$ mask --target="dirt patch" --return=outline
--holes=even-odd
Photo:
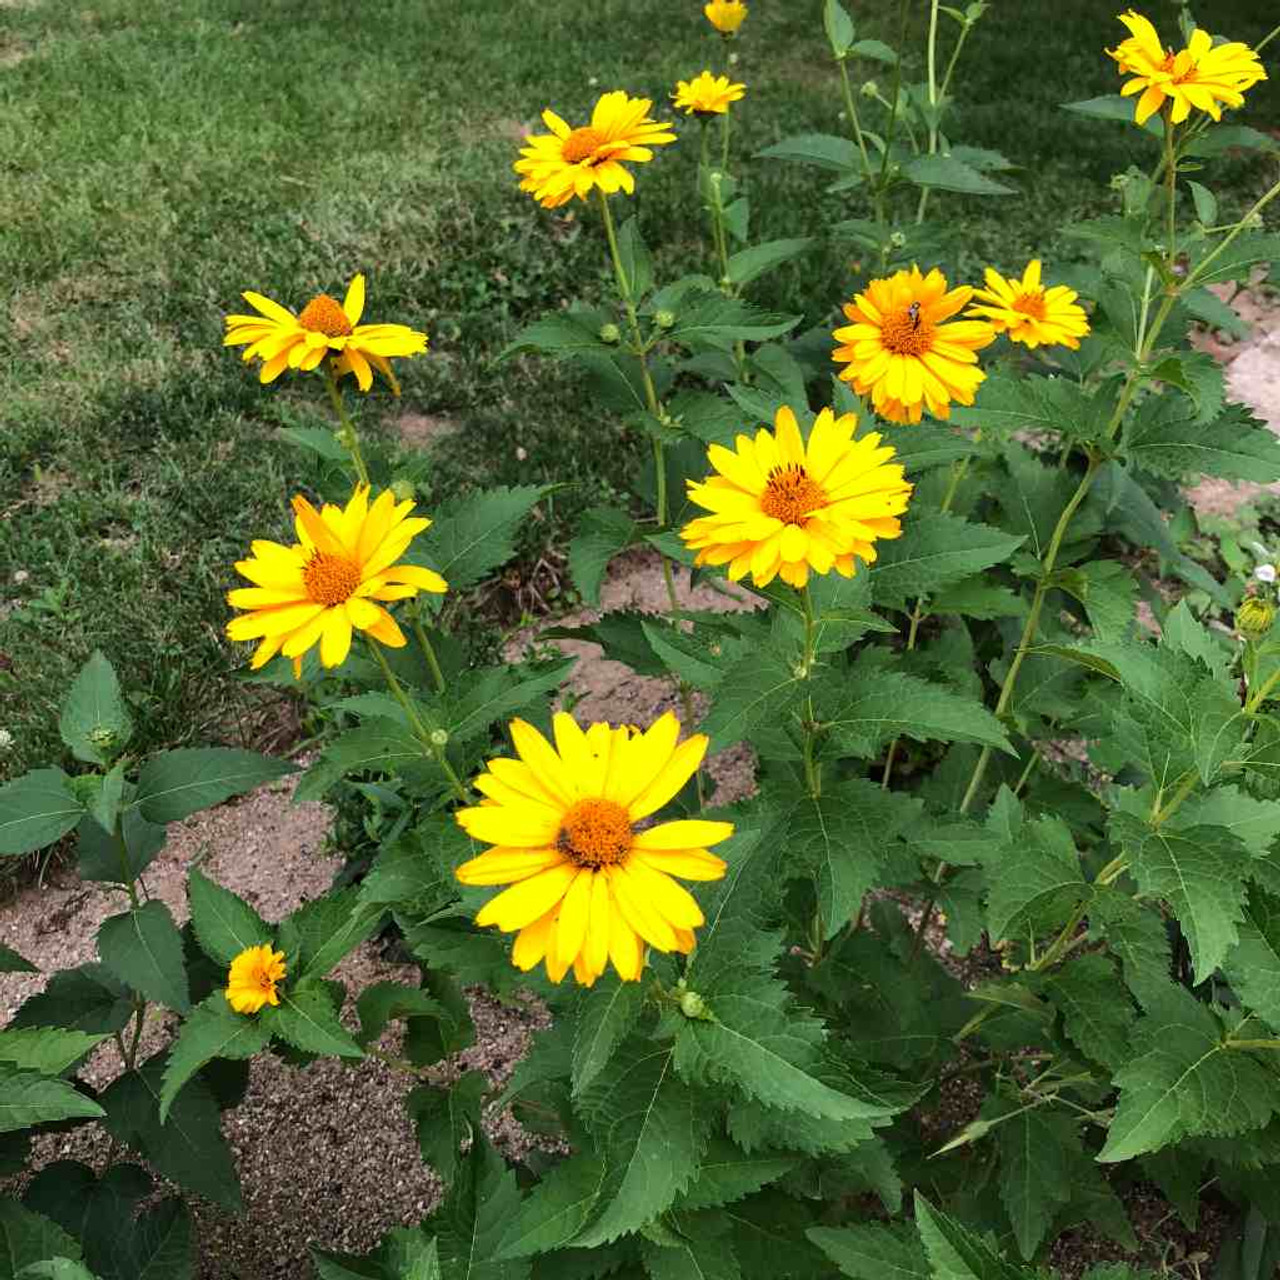
[[[403,412],[390,422],[390,426],[403,444],[415,449],[424,449],[439,440],[458,432],[463,424],[456,419],[411,412]]]

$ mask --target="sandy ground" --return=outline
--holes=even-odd
[[[222,1121],[243,1181],[246,1212],[238,1218],[196,1200],[202,1280],[299,1280],[311,1274],[308,1245],[346,1251],[368,1250],[393,1226],[418,1222],[439,1200],[441,1181],[422,1159],[401,1101],[417,1081],[372,1058],[353,1066],[327,1060],[298,1071],[269,1056],[253,1061],[247,1098]],[[186,918],[184,882],[192,864],[247,899],[268,921],[280,918],[300,903],[324,894],[340,862],[324,845],[330,817],[322,804],[291,805],[291,787],[285,782],[174,826],[167,848],[145,875],[147,893],[166,902],[180,922]],[[81,884],[69,866],[0,907],[0,939],[49,972],[94,959],[100,921],[121,909],[119,894],[103,886]],[[672,681],[636,677],[623,665],[605,660],[597,645],[559,641],[558,646],[580,659],[569,685],[579,717],[645,724],[667,709],[683,712]],[[1218,335],[1204,335],[1201,345],[1228,364],[1229,391],[1280,431],[1280,313],[1251,292],[1230,300],[1257,328],[1251,340],[1232,345]],[[533,1004],[507,1008],[476,991],[471,994],[477,1045],[430,1073],[439,1082],[469,1067],[484,1071],[495,1085],[507,1078],[546,1013]],[[561,626],[581,625],[612,609],[664,610],[667,598],[655,555],[637,552],[614,561],[602,590],[602,611],[584,610],[556,621]],[[415,981],[415,969],[390,962],[371,941],[350,955],[335,972],[353,995],[374,981]],[[69,1135],[50,1135],[38,1143],[36,1165],[71,1157],[102,1167],[110,1144],[98,1125],[86,1125]],[[725,752],[708,764],[718,804],[749,794],[755,765],[748,748]],[[1229,511],[1262,487],[1208,481],[1191,492],[1196,506],[1207,512]],[[682,572],[677,583],[682,608],[727,609],[751,607],[744,599],[706,585],[693,589]],[[6,1018],[47,980],[41,975],[0,975],[0,1012]],[[514,1157],[529,1141],[509,1115],[489,1115],[485,1125],[501,1148]],[[119,1069],[110,1045],[92,1059],[86,1074],[101,1086]],[[406,422],[406,434],[427,441],[451,428],[443,419]],[[161,1014],[146,1027],[144,1048],[152,1052],[168,1039],[170,1019]],[[1144,1203],[1133,1207],[1135,1222],[1165,1209]],[[516,654],[537,638],[533,631],[516,637],[509,652]],[[1074,1242],[1073,1256],[1089,1256],[1089,1241]]]

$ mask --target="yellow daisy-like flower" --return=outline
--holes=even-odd
[[[765,587],[776,576],[796,588],[804,588],[810,571],[854,576],[857,561],[875,562],[875,540],[901,536],[900,516],[914,487],[905,481],[903,466],[891,463],[895,451],[872,432],[855,441],[856,414],[835,417],[830,409],[820,411],[805,445],[792,409],[783,406],[777,412],[774,433],[759,429],[754,440],[739,434],[733,450],[712,444],[707,457],[717,473],[703,482],[689,481],[689,499],[713,513],[690,521],[680,535],[697,554],[696,564],[728,565],[728,575],[736,581],[750,571],[756,587]]]
[[[390,358],[414,356],[427,350],[427,335],[400,324],[361,324],[366,292],[364,274],[355,275],[341,304],[323,292],[311,299],[297,316],[286,308],[260,294],[248,290],[242,295],[259,315],[227,315],[224,346],[246,345],[243,360],[261,359],[260,382],[269,384],[288,368],[305,372],[316,369],[327,356],[333,357],[332,370],[339,377],[353,373],[362,392],[370,390],[376,368],[398,396],[399,386],[390,365]]]
[[[1193,108],[1207,112],[1215,121],[1221,120],[1221,104],[1233,108],[1241,107],[1245,90],[1268,78],[1256,52],[1244,42],[1227,42],[1215,46],[1212,37],[1201,28],[1194,31],[1186,47],[1176,52],[1163,45],[1152,22],[1132,9],[1118,16],[1131,35],[1109,54],[1117,63],[1120,73],[1134,76],[1121,89],[1122,96],[1139,96],[1134,117],[1140,126],[1171,102],[1170,121],[1175,124],[1185,122]]]
[[[297,542],[292,547],[261,539],[252,543],[253,557],[236,563],[236,570],[255,586],[228,591],[228,604],[249,611],[227,623],[227,636],[234,641],[261,640],[250,663],[257,670],[279,652],[294,660],[295,675],[300,672],[302,655],[319,642],[322,665],[335,668],[347,658],[354,628],[391,647],[404,647],[405,637],[383,603],[415,596],[421,590],[440,594],[447,589],[443,577],[427,568],[397,562],[415,536],[431,525],[429,518],[410,518],[413,501],[396,502],[393,492],[384,490],[371,505],[368,486],[358,486],[344,510],[327,503],[319,512],[301,495],[293,498]]]
[[[707,69],[690,81],[678,81],[676,91],[671,95],[676,108],[701,117],[727,113],[731,103],[741,100],[745,95],[745,85],[731,82],[727,76],[715,76]]]
[[[525,972],[544,961],[551,981],[559,982],[571,967],[578,982],[590,987],[611,963],[623,980],[638,981],[644,965],[646,944],[664,952],[691,952],[704,917],[695,899],[672,878],[711,881],[724,877],[726,862],[706,850],[733,834],[732,823],[702,820],[672,821],[641,829],[639,825],[674,798],[700,766],[709,739],[699,734],[678,743],[680,725],[672,713],[663,714],[645,733],[597,722],[584,731],[568,713],[554,716],[554,747],[532,726],[517,718],[509,727],[518,758],[495,758],[473,784],[486,798],[480,805],[457,811],[457,821],[470,836],[496,846],[457,868],[456,877],[467,885],[510,885],[481,908],[475,923],[517,933],[512,962]]]
[[[704,13],[709,22],[723,35],[728,36],[735,34],[748,15],[748,7],[740,0],[708,0],[704,7]]]
[[[1041,345],[1063,345],[1072,349],[1079,349],[1080,339],[1091,331],[1086,314],[1077,301],[1078,294],[1064,285],[1045,287],[1041,280],[1042,265],[1039,260],[1031,260],[1020,279],[1003,277],[991,267],[985,270],[986,289],[974,290],[974,298],[986,304],[971,307],[965,315],[987,320],[999,332],[1004,332],[1011,340],[1034,349]]]
[[[970,406],[986,374],[978,367],[976,351],[990,344],[997,334],[989,323],[966,320],[944,323],[968,304],[974,291],[966,285],[949,290],[946,277],[936,268],[924,276],[915,265],[886,279],[875,279],[842,310],[853,324],[833,331],[839,345],[833,353],[834,361],[849,365],[838,374],[861,395],[870,392],[876,413],[896,423],[919,422],[925,407],[937,418],[949,418],[951,401]]]
[[[584,200],[595,187],[607,195],[621,190],[629,194],[634,191],[634,177],[622,162],[643,163],[653,159],[652,146],[667,144],[677,140],[669,125],[650,119],[651,99],[631,99],[624,90],[604,94],[595,104],[590,125],[574,128],[549,108],[541,115],[551,134],[526,136],[520,159],[513,166],[522,177],[520,188],[528,192],[545,208],[555,208],[575,197]]]
[[[230,966],[225,996],[236,1013],[255,1014],[265,1005],[279,1006],[280,1000],[275,986],[287,975],[284,952],[275,951],[269,943],[245,949],[235,957]]]

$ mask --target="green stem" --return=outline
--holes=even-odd
[[[1031,775],[1041,758],[1040,747],[1036,746],[1018,779],[1012,792],[1016,798],[1026,785]]]
[[[816,733],[812,694],[807,697],[804,730],[804,764],[806,783],[810,796],[817,800],[821,793],[821,769],[815,759]],[[800,592],[805,624],[804,647],[801,668],[805,681],[811,680],[816,658],[816,623],[810,590],[807,584]]]
[[[1255,713],[1265,701],[1267,697],[1280,681],[1280,668],[1260,686],[1256,692],[1250,694],[1245,710],[1250,713]]]
[[[436,654],[421,620],[420,603],[415,601],[409,615],[413,632],[431,672],[432,678],[438,693],[444,693],[446,686],[445,679]]]
[[[1228,1039],[1223,1042],[1223,1047],[1231,1050],[1242,1051],[1280,1051],[1280,1039],[1271,1038],[1269,1039],[1236,1040]]]
[[[730,137],[730,113],[727,109],[722,115],[722,128],[721,171],[727,174],[729,167]]]
[[[939,0],[931,0],[929,30],[927,48],[929,102],[931,107],[929,126],[929,155],[936,154],[938,138],[937,117],[937,106],[938,98],[936,68],[936,56],[939,7]],[[916,223],[923,223],[929,197],[929,188],[922,189],[917,208]]]
[[[889,160],[898,118],[901,93],[902,61],[901,53],[904,48],[909,8],[908,0],[902,0],[900,8],[900,25],[898,45],[898,57],[895,63],[895,73],[890,114],[885,133],[884,148],[876,193],[877,222],[884,223],[883,196],[887,183]]]
[[[344,406],[337,378],[333,371],[331,361],[326,361],[324,365],[326,385],[332,406],[340,423],[339,440],[348,450],[360,484],[367,486],[370,484],[369,474],[361,452],[358,436]]]
[[[127,1072],[134,1070],[143,1029],[146,1006],[146,1001],[140,997],[136,997],[134,1030],[129,1048],[125,1056],[125,1068]]]
[[[1192,270],[1180,288],[1184,292],[1194,287],[1196,281],[1206,270],[1230,245],[1268,204],[1280,194],[1280,182],[1278,182],[1260,198],[1235,227],[1233,231],[1223,239],[1217,247]]]
[[[1164,157],[1167,201],[1167,222],[1166,226],[1167,246],[1167,260],[1171,269],[1176,265],[1176,256],[1177,155],[1174,144],[1175,126],[1172,122],[1170,116],[1165,115],[1164,149]]]
[[[382,671],[389,689],[406,714],[413,734],[441,768],[460,802],[466,804],[469,800],[467,792],[448,759],[445,750],[445,744],[436,740],[435,736],[424,725],[412,701],[405,692],[390,666],[380,645],[370,637],[366,637],[370,648]]]
[[[1167,804],[1162,803],[1163,791],[1158,794],[1148,818],[1149,825],[1158,829],[1179,808],[1192,792],[1198,777],[1197,770],[1191,770],[1183,778]]]
[[[839,58],[838,63],[842,79],[843,91],[847,112],[853,129],[855,142],[859,149],[862,159],[864,175],[869,183],[872,175],[872,168],[869,154],[861,127],[845,58]]]
[[[1262,49],[1280,34],[1280,24],[1267,34],[1255,47],[1255,52],[1260,53]]]
[[[119,855],[122,873],[122,882],[129,896],[131,909],[136,910],[140,904],[134,881],[135,877],[129,864],[127,848],[120,827],[120,821],[117,817],[114,835]]]

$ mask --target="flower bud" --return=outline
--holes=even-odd
[[[1266,637],[1271,630],[1275,620],[1276,612],[1276,605],[1259,597],[1248,597],[1242,602],[1235,615],[1235,624],[1238,631],[1246,640],[1256,642]]]
[[[434,729],[429,736],[430,742],[433,747],[439,748],[443,748],[449,743],[449,735],[447,731],[443,729]]]
[[[702,996],[693,990],[686,990],[680,997],[679,1005],[682,1013],[687,1019],[712,1021],[710,1012]]]
[[[601,341],[608,344],[617,344],[621,339],[621,332],[617,325],[612,323],[605,323],[599,330],[598,335]]]
[[[117,735],[115,731],[104,726],[98,726],[89,731],[87,736],[92,744],[105,752],[117,745]]]
[[[1119,192],[1123,192],[1128,186],[1131,180],[1130,175],[1126,173],[1112,174],[1109,184],[1111,190]]]
[[[405,478],[395,478],[390,486],[392,492],[398,502],[409,501],[414,499],[416,495],[416,488],[413,482]]]
[[[896,249],[902,249],[907,243],[907,237],[902,231],[895,231],[890,234],[889,241],[890,245]]]
[[[867,80],[861,87],[861,95],[870,99],[876,98],[879,92],[877,81],[873,80]]]
[[[676,315],[670,310],[663,309],[658,311],[655,315],[654,320],[658,328],[665,330],[669,330],[675,326],[677,319]]]

